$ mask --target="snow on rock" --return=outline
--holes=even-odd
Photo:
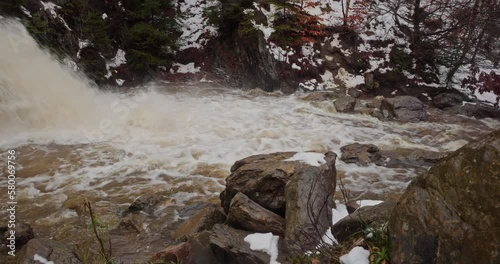
[[[324,154],[311,152],[299,152],[290,158],[285,160],[286,161],[300,161],[307,164],[314,166],[319,166],[326,163]]]
[[[269,42],[267,46],[267,48],[269,51],[273,56],[275,60],[284,62],[289,63],[289,56],[294,55],[295,53],[292,48],[286,47],[286,50],[277,45],[272,42]]]
[[[173,64],[173,67],[178,67],[176,71],[176,73],[184,73],[182,74],[189,73],[195,73],[200,72],[200,67],[195,67],[195,63],[193,62],[185,65],[184,64],[176,63]]]
[[[267,25],[259,24],[255,24],[257,23],[253,20],[252,19],[252,24],[253,24],[255,28],[263,32],[265,40],[268,41],[268,40],[271,35],[275,30],[273,27],[274,21],[275,20],[276,6],[272,4],[270,4],[269,11],[268,11],[264,8],[261,7],[258,3],[254,2],[254,8],[258,10],[264,14],[266,16],[267,20]]]
[[[332,224],[335,224],[345,217],[349,215],[347,208],[345,204],[341,204],[338,200],[335,201],[336,207],[337,208],[332,209]]]
[[[256,233],[245,236],[244,241],[250,245],[250,249],[256,251],[260,251],[266,253],[270,256],[270,264],[280,264],[276,261],[278,256],[278,244],[279,236],[275,236],[271,233]]]
[[[54,264],[54,262],[53,261],[49,261],[45,258],[37,254],[36,253],[33,257],[33,259],[35,262],[39,262],[43,264]]]
[[[27,16],[31,18],[32,16],[29,10],[28,10],[23,6],[20,7],[22,12]]]
[[[204,15],[204,11],[208,8],[219,4],[218,1],[194,0],[186,0],[182,2],[176,2],[176,5],[183,15],[178,21],[181,26],[181,29],[183,33],[179,39],[179,50],[184,50],[190,48],[196,48],[200,49],[204,47],[209,40],[204,38],[201,35],[206,34],[210,36],[217,36],[217,29],[208,23],[208,19]]]
[[[118,86],[122,86],[124,84],[125,80],[121,79],[116,79],[115,82],[116,82]]]
[[[106,63],[107,75],[106,73],[105,78],[109,79],[112,75],[111,68],[116,68],[123,64],[124,64],[127,62],[126,57],[126,53],[122,49],[118,49],[116,54],[114,58],[110,61]]]
[[[370,252],[362,247],[357,246],[352,249],[349,253],[340,257],[340,263],[345,264],[368,264],[370,263],[369,258]]]
[[[373,206],[377,205],[381,203],[383,203],[383,201],[377,200],[360,200],[355,202],[358,204],[359,208],[367,206]]]
[[[354,75],[347,72],[344,68],[340,68],[338,71],[337,76],[334,78],[345,84],[346,89],[347,88],[355,88],[356,86],[364,83],[364,77],[360,75]]]
[[[61,9],[61,7],[51,2],[46,2],[40,1],[41,5],[42,5],[44,10],[49,12],[54,19],[56,18],[70,31],[72,31],[71,27],[70,29],[69,27],[63,18],[57,14],[56,10]]]

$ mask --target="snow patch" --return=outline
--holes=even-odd
[[[108,15],[105,13],[102,14],[102,19],[105,20],[108,18]]]
[[[299,152],[295,154],[295,155],[288,159],[284,160],[285,161],[300,161],[309,165],[315,166],[319,166],[326,163],[324,154],[311,152]]]
[[[174,67],[178,67],[176,71],[176,73],[183,73],[181,74],[190,73],[195,73],[200,72],[200,67],[195,67],[195,63],[193,62],[185,65],[184,64],[176,63],[173,64]]]
[[[32,16],[29,10],[27,10],[24,6],[20,5],[22,6],[20,7],[22,12],[27,16],[31,18]]]
[[[352,249],[349,253],[340,257],[340,263],[345,264],[368,264],[370,263],[369,258],[370,252],[362,247],[357,246]]]
[[[357,203],[355,204],[358,204],[359,208],[367,206],[374,206],[384,202],[385,201],[377,200],[360,200],[355,202]]]
[[[118,49],[116,54],[114,58],[110,61],[106,63],[107,75],[106,73],[105,78],[109,79],[112,75],[111,68],[116,68],[123,64],[124,64],[127,62],[126,57],[126,53],[122,49]]]
[[[250,245],[250,249],[256,251],[260,251],[266,253],[270,256],[270,264],[280,264],[276,261],[278,256],[278,244],[279,236],[275,236],[271,233],[256,233],[245,236],[244,241]]]
[[[121,79],[116,79],[115,82],[116,82],[118,86],[122,86],[124,84],[125,80]]]
[[[53,261],[49,261],[45,258],[37,254],[36,253],[33,257],[33,260],[36,261],[37,261],[43,264],[54,264],[54,262]]]

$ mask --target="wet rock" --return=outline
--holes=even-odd
[[[204,208],[187,220],[182,223],[173,233],[172,235],[174,239],[181,239],[197,233],[201,232],[205,230],[209,230],[216,224],[225,223],[226,217],[221,207],[215,205],[211,205]]]
[[[144,224],[145,218],[144,214],[130,214],[126,216],[125,216],[121,219],[119,224],[116,228],[120,230],[125,230],[132,231],[137,233],[141,233],[144,232],[143,226]]]
[[[461,95],[454,93],[442,93],[437,95],[432,98],[432,102],[435,107],[440,109],[453,106],[462,105],[464,99]]]
[[[395,119],[401,121],[408,122],[423,121],[427,120],[427,115],[423,104],[418,98],[410,96],[399,96],[392,98],[387,98],[382,100],[380,108],[383,114],[385,120],[391,120]]]
[[[334,93],[328,92],[311,92],[313,93],[308,93],[307,95],[300,98],[301,100],[310,101],[328,101],[334,99],[336,95]]]
[[[332,227],[332,231],[335,236],[340,243],[346,240],[352,235],[368,228],[373,229],[377,229],[387,224],[392,210],[395,206],[397,202],[393,201],[387,201],[374,206],[367,206],[360,208],[353,213],[339,221]]]
[[[490,106],[478,103],[473,104],[471,103],[467,103],[463,105],[459,105],[447,108],[445,110],[450,113],[453,114],[463,115],[471,117],[480,118],[489,118],[500,119],[500,109]]]
[[[23,223],[18,223],[16,224],[15,233],[15,239],[16,247],[19,247],[26,244],[29,240],[34,238],[34,233],[32,228],[29,224]],[[11,236],[10,231],[7,226],[3,226],[5,227],[0,227],[0,231],[3,235],[1,239],[0,244],[6,244],[8,240],[9,236]]]
[[[296,152],[285,152],[281,153],[277,153],[251,156],[236,162],[231,169],[231,173],[226,180],[226,188],[220,195],[222,207],[227,214],[230,203],[233,197],[239,192],[241,192],[263,207],[283,217],[285,216],[285,186],[290,177],[307,165],[298,161],[283,161],[293,156]]]
[[[266,233],[271,232],[276,235],[284,236],[285,228],[285,219],[282,217],[266,209],[254,202],[250,200],[247,196],[242,193],[238,193],[233,198],[230,205],[226,223],[234,227],[243,229],[248,231],[260,233]]]
[[[159,252],[158,252],[151,258],[150,263],[174,263],[193,264],[192,243],[185,242],[177,245],[170,246]]]
[[[391,214],[389,225],[392,243],[391,258],[391,263],[500,263],[500,213],[498,201],[498,186],[500,186],[500,129],[478,140],[466,145],[437,163],[425,174],[418,177],[412,182]]]
[[[355,163],[362,166],[367,166],[372,163],[376,163],[379,162],[382,156],[378,147],[372,144],[364,144],[354,143],[342,147],[340,149],[342,153],[341,160],[347,163]]]
[[[192,264],[218,264],[217,259],[212,251],[210,244],[210,238],[211,232],[207,231],[203,231],[190,237],[188,241],[191,245],[192,253]]]
[[[330,152],[325,155],[326,163],[319,166],[307,166],[293,175],[287,184],[285,189],[286,201],[286,221],[285,242],[287,249],[291,252],[302,252],[313,249],[317,246],[322,236],[331,225],[331,214],[333,206],[333,197],[336,185],[336,170],[335,166],[336,156],[334,153]]]
[[[348,113],[353,112],[357,101],[356,99],[346,96],[345,96],[334,101],[334,105],[337,111],[343,113]]]
[[[150,194],[146,194],[138,197],[132,202],[128,209],[129,211],[133,212],[140,211],[153,212],[155,208],[160,202],[164,200],[164,196],[157,194],[152,195]]]
[[[364,79],[365,83],[364,87],[366,91],[373,91],[379,88],[379,85],[377,81],[375,81],[374,75],[371,73],[367,73],[364,75]]]
[[[36,255],[54,263],[80,264],[82,263],[76,256],[76,254],[65,245],[56,241],[48,239],[39,239],[38,238],[29,240],[27,244],[23,248],[19,254],[17,261],[17,263],[22,264],[37,264],[41,262],[34,259]]]
[[[347,93],[349,93],[347,94],[353,98],[359,98],[361,96],[361,92],[357,89],[353,88],[349,89],[348,89]]]
[[[244,238],[251,233],[249,232],[235,229],[225,225],[218,224],[213,227],[210,237],[210,245],[219,263],[232,264],[268,264],[270,258],[268,254],[258,251],[254,251],[250,250],[249,244],[244,241]]]
[[[438,152],[427,150],[419,149],[415,149],[397,148],[399,149],[386,150],[382,150],[381,153],[383,157],[383,165],[387,167],[405,167],[409,166],[416,167],[430,166],[436,163],[450,154],[450,152]]]

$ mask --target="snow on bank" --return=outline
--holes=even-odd
[[[200,72],[200,67],[195,67],[195,63],[194,62],[186,64],[175,63],[174,62],[172,66],[175,67],[173,68],[177,67],[177,70],[174,72],[171,73],[180,73],[184,74],[189,73],[195,73]]]
[[[336,208],[332,209],[332,225],[335,225],[337,223],[341,220],[349,215],[346,205],[341,203],[337,200],[335,202]],[[338,244],[338,242],[335,237],[332,233],[331,228],[328,228],[326,232],[323,236],[322,238],[322,242],[327,244],[330,245]],[[367,206],[372,206],[377,205],[383,202],[384,201],[376,200],[359,200],[355,202],[357,203],[359,207],[358,209]]]
[[[126,57],[126,53],[122,49],[118,49],[116,54],[114,58],[110,61],[106,63],[107,75],[106,73],[105,78],[109,79],[112,75],[111,68],[116,68],[123,64],[124,64],[127,62]],[[121,86],[118,81],[117,79],[117,84],[119,84]]]
[[[266,253],[270,256],[270,264],[280,264],[276,261],[278,257],[278,246],[279,236],[275,236],[271,233],[255,233],[249,235],[244,238],[244,241],[250,245],[250,249],[256,251],[260,251]]]
[[[56,18],[70,31],[72,31],[71,27],[70,29],[66,22],[62,17],[57,14],[56,10],[62,9],[61,8],[61,7],[51,2],[46,2],[40,1],[41,5],[43,6],[44,10],[49,12],[52,17],[52,18],[56,19]]]
[[[370,263],[369,258],[370,252],[362,247],[357,246],[352,249],[349,253],[340,257],[340,263],[345,264],[368,264]]]
[[[204,47],[208,41],[208,39],[203,38],[203,35],[212,36],[217,36],[217,29],[213,26],[209,24],[208,19],[204,15],[204,11],[211,7],[219,4],[218,1],[194,0],[186,0],[182,2],[178,1],[176,3],[176,8],[178,7],[183,15],[178,20],[178,22],[181,26],[182,34],[180,37],[178,42],[180,51],[190,48],[195,48],[200,49]]]
[[[290,158],[285,160],[286,161],[300,161],[309,165],[315,166],[319,166],[326,163],[324,154],[311,152],[299,152]]]

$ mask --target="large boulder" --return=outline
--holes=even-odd
[[[336,155],[330,152],[325,155],[325,163],[319,166],[308,166],[294,174],[286,185],[285,191],[286,201],[286,220],[285,243],[288,251],[299,253],[314,249],[319,243],[321,238],[332,223],[331,213],[334,205],[333,201],[333,197],[336,185],[336,169],[335,167]]]
[[[219,263],[232,264],[268,264],[270,258],[268,254],[258,251],[252,251],[248,243],[243,240],[250,232],[235,229],[225,225],[217,224],[213,228],[209,239],[211,248]]]
[[[427,120],[427,114],[425,110],[424,105],[418,98],[410,96],[398,96],[393,98],[389,98],[382,100],[380,108],[383,114],[385,120],[391,120],[395,119],[397,120],[406,122],[423,121]]]
[[[285,219],[282,217],[264,208],[251,200],[245,195],[242,193],[238,193],[232,198],[226,223],[234,227],[243,229],[248,231],[262,233],[266,233],[271,232],[276,235],[284,236],[285,226]]]
[[[391,263],[500,263],[500,208],[498,187],[500,186],[500,129],[474,142],[468,144],[437,163],[425,174],[418,177],[412,182],[391,214],[389,225],[392,242]]]
[[[294,174],[302,169],[307,165],[299,161],[285,161],[295,155],[295,152],[283,152],[279,153],[267,154],[251,156],[236,162],[231,169],[231,173],[226,180],[226,189],[220,194],[221,204],[225,212],[228,212],[231,200],[239,192],[245,194],[249,198],[265,208],[283,217],[285,216],[285,206],[286,202],[285,195],[285,185]]]

